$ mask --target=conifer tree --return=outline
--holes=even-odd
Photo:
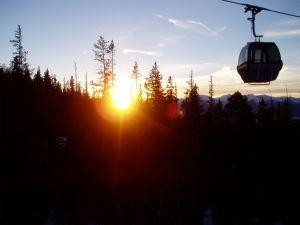
[[[82,92],[82,86],[80,82],[78,82],[76,86],[76,93],[81,94]]]
[[[208,111],[209,113],[213,113],[214,107],[214,91],[213,78],[214,77],[210,76],[209,85],[209,89],[208,94],[209,94],[208,98],[209,96],[208,103]]]
[[[5,71],[4,73],[5,66],[0,64],[0,80],[4,80],[5,79],[4,75],[5,77]]]
[[[157,63],[155,62],[149,74],[149,77],[146,78],[145,89],[146,89],[147,99],[151,106],[154,107],[160,107],[164,101],[164,89],[163,91],[161,80],[162,82],[162,76],[158,69]]]
[[[173,83],[172,77],[170,75],[167,82],[166,91],[166,100],[167,104],[177,103],[177,101],[178,101],[175,87]]]
[[[114,59],[115,53],[115,47],[114,42],[112,39],[108,47],[108,53],[110,53],[110,57],[111,73],[111,85],[114,86],[115,76],[114,69],[115,63]]]
[[[224,110],[223,109],[223,104],[220,98],[219,99],[216,104],[214,109],[214,113],[217,124],[219,124],[219,125],[223,123]]]
[[[200,117],[203,111],[200,99],[200,96],[198,92],[198,87],[193,78],[193,72],[191,71],[190,79],[191,80],[187,81],[188,87],[185,93],[185,97],[182,104],[182,107],[184,111],[184,117],[187,128],[188,127],[189,131],[196,133],[198,131],[198,127],[200,119]]]
[[[50,90],[51,86],[51,79],[48,68],[47,68],[45,72],[44,71],[44,76],[43,80],[45,88],[48,90]]]
[[[227,118],[230,122],[238,123],[242,125],[251,124],[255,123],[254,122],[254,115],[253,115],[251,107],[248,102],[247,96],[243,96],[240,92],[237,91],[232,95],[228,98],[228,102],[225,106],[225,111]]]
[[[57,79],[55,75],[54,74],[51,78],[51,87],[53,91],[57,94],[61,92],[61,85]]]
[[[272,95],[271,94],[270,105],[268,109],[269,114],[270,118],[270,122],[271,124],[275,124],[276,116],[276,112],[273,99]]]
[[[56,81],[55,85],[55,89],[56,93],[62,93],[62,87],[60,82],[58,81]]]
[[[138,65],[136,61],[135,60],[135,64],[134,64],[132,73],[130,77],[132,79],[135,81],[135,97],[136,99],[139,93],[138,85],[138,81],[139,77],[141,77],[138,67]]]
[[[12,61],[11,62],[11,67],[12,71],[18,74],[24,74],[26,70],[29,71],[28,67],[28,63],[26,61],[26,56],[28,52],[24,50],[23,43],[23,39],[22,30],[20,25],[19,24],[16,31],[15,32],[15,36],[14,34],[15,39],[9,41],[13,44],[14,48],[15,46],[15,50],[13,53],[14,56]]]
[[[291,105],[289,97],[287,96],[281,104],[279,102],[278,105],[278,117],[280,125],[280,126],[285,127],[289,125],[291,120]]]
[[[85,78],[85,88],[84,93],[87,97],[89,95],[88,90],[88,76],[86,71]]]
[[[94,46],[95,50],[94,48],[95,59],[99,64],[99,70],[98,72],[100,76],[100,81],[101,91],[100,89],[103,98],[106,98],[110,96],[111,83],[112,77],[112,72],[110,71],[111,61],[110,55],[112,47],[112,45],[107,42],[101,35]]]
[[[67,86],[66,81],[64,76],[63,81],[63,91],[62,89],[63,93],[67,93]]]
[[[175,92],[175,96],[177,99],[178,101],[178,94],[177,83],[175,81],[175,86],[174,90]]]
[[[70,91],[72,95],[75,91],[75,83],[74,78],[75,77],[71,76],[70,81]]]
[[[267,125],[269,121],[270,118],[269,115],[267,108],[267,105],[264,99],[265,98],[261,98],[261,100],[259,102],[259,107],[257,115],[257,121],[258,125],[263,127]]]
[[[286,97],[283,103],[283,111],[284,125],[288,126],[289,125],[291,121],[291,117],[292,105],[290,101],[290,97],[289,96],[287,86],[286,88]]]
[[[40,67],[38,67],[36,74],[34,76],[34,81],[33,79],[34,84],[38,87],[41,87],[43,82],[43,80],[41,74]]]
[[[143,99],[142,94],[143,96],[142,88],[141,84],[140,84],[137,97],[137,101],[138,103],[142,103]]]
[[[77,92],[78,81],[77,78],[77,64],[74,60],[74,70],[75,84],[75,92]]]

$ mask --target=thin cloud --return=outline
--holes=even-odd
[[[299,36],[300,34],[300,29],[294,29],[292,30],[279,31],[273,30],[266,31],[263,35],[266,37],[273,37],[288,36]]]
[[[181,41],[181,40],[185,38],[185,36],[181,35],[183,36],[174,36],[166,38],[165,38],[161,40],[160,41],[157,46],[160,47],[165,47],[170,45],[174,45]]]
[[[213,29],[209,27],[204,23],[200,21],[190,20],[181,20],[173,18],[168,18],[161,15],[156,15],[157,18],[168,21],[170,23],[174,26],[181,29],[190,30],[195,32],[200,33],[206,34],[212,36],[216,36],[221,35],[219,34],[227,29],[227,27],[225,26],[221,27],[223,28],[217,29]]]
[[[190,20],[186,22],[188,22],[188,23],[196,25],[201,27],[205,30],[210,34],[214,36],[218,35],[218,32],[209,28],[208,26],[201,22]]]
[[[125,54],[129,54],[134,53],[146,55],[151,56],[156,56],[161,54],[160,52],[148,51],[141,50],[131,49],[123,49],[122,53]]]
[[[192,29],[192,25],[189,23],[185,21],[174,19],[170,18],[168,19],[167,20],[167,21],[174,25],[176,27],[184,29]]]

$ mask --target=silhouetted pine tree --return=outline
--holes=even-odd
[[[108,47],[108,53],[110,53],[110,57],[111,73],[111,85],[114,86],[115,76],[114,69],[115,63],[114,59],[115,53],[115,47],[114,42],[112,39]]]
[[[254,124],[254,115],[253,115],[251,107],[248,102],[247,96],[243,96],[240,92],[237,91],[232,95],[228,98],[228,102],[225,106],[225,111],[227,119],[227,121],[231,123],[235,123],[239,125],[249,125]]]
[[[74,78],[75,77],[71,76],[70,81],[70,93],[73,94],[75,93],[75,83]]]
[[[45,91],[50,91],[52,82],[51,81],[51,77],[48,69],[48,67],[44,73],[43,81],[45,89],[47,90]]]
[[[214,91],[213,78],[214,77],[210,76],[209,85],[208,98],[209,96],[208,103],[208,113],[213,114],[214,108]]]
[[[54,75],[51,80],[53,90],[56,94],[60,94],[62,92],[62,88],[60,82],[57,80],[55,75]],[[80,84],[78,84],[78,90],[80,93],[81,89]]]
[[[286,127],[290,125],[291,119],[291,106],[292,106],[290,102],[289,97],[286,97],[282,103],[278,103],[276,111],[277,116],[278,124],[280,127]]]
[[[214,109],[214,113],[215,117],[214,117],[216,124],[220,126],[221,125],[223,124],[224,120],[224,109],[223,104],[221,100],[222,99],[219,99],[216,104]]]
[[[85,78],[85,83],[84,94],[87,98],[89,96],[88,87],[88,76],[86,71]]]
[[[141,75],[139,71],[137,62],[135,60],[135,64],[134,64],[132,73],[130,77],[132,79],[135,81],[135,98],[136,100],[139,93],[138,84],[138,80],[140,76],[141,78]]]
[[[11,69],[14,74],[18,74],[21,75],[21,74],[25,75],[25,70],[28,78],[30,77],[30,73],[28,73],[29,69],[28,67],[28,63],[26,61],[26,56],[28,52],[24,50],[23,43],[23,39],[22,30],[20,25],[18,25],[17,29],[15,32],[15,39],[9,41],[14,44],[12,45],[15,47],[15,51],[13,53],[14,56],[12,61],[11,62]]]
[[[174,89],[175,93],[174,93],[176,98],[177,98],[178,101],[178,94],[177,83],[175,81],[175,85]]]
[[[162,76],[158,69],[157,63],[155,62],[149,74],[149,78],[148,76],[146,79],[145,87],[147,96],[147,100],[151,107],[158,109],[163,105],[165,97],[164,92],[161,81],[162,81]]]
[[[143,95],[142,88],[141,84],[140,84],[137,97],[137,101],[138,103],[142,103],[143,101]]]
[[[107,42],[101,35],[94,46],[95,59],[99,64],[99,70],[98,72],[100,76],[100,81],[101,91],[100,89],[103,98],[106,98],[110,96],[111,83],[113,79],[112,74],[110,69],[111,65],[111,60],[110,56],[111,50],[115,50],[113,45],[113,49],[112,49],[112,45]]]
[[[82,87],[80,82],[78,82],[76,86],[76,93],[81,94],[82,92]]]
[[[274,104],[273,98],[272,95],[270,100],[268,110],[267,108],[269,118],[270,126],[272,126],[276,125],[276,122],[275,122],[277,119],[276,110]]]
[[[291,119],[292,105],[289,97],[286,97],[286,98],[283,103],[284,121],[285,120],[286,125],[290,125]]]
[[[33,81],[35,86],[41,88],[43,83],[43,79],[41,75],[40,67],[39,66],[35,75],[34,74],[34,79]]]
[[[270,117],[269,112],[267,108],[267,104],[262,97],[261,100],[259,102],[259,108],[257,114],[257,122],[258,126],[262,127],[266,127],[269,123]]]
[[[182,103],[182,107],[184,111],[184,120],[188,130],[192,133],[197,133],[199,128],[200,118],[200,117],[203,112],[203,110],[200,99],[200,96],[198,92],[198,87],[196,83],[195,83],[193,79],[193,74],[191,70],[190,80],[188,82],[187,80],[188,87],[185,93],[185,97]]]
[[[178,100],[175,87],[173,83],[172,77],[170,75],[167,82],[166,91],[166,103],[168,104],[177,103],[178,101]]]
[[[0,63],[0,79],[3,78],[4,75],[4,71],[5,65],[1,65]]]

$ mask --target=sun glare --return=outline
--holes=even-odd
[[[115,108],[116,108],[119,110],[125,110],[129,108],[131,104],[131,98],[130,83],[129,79],[123,78],[119,78],[119,80],[117,80],[112,92],[112,97]]]

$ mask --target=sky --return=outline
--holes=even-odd
[[[289,96],[300,97],[300,19],[295,18],[269,12],[262,12],[256,16],[256,33],[265,35],[262,41],[274,41],[280,50],[284,66],[277,79],[269,85],[263,85],[256,86],[244,84],[236,71],[239,52],[246,43],[254,40],[251,35],[250,24],[247,19],[250,15],[244,13],[243,7],[218,0],[118,0],[47,0],[0,0],[0,64],[8,65],[12,57],[13,46],[9,42],[13,37],[18,24],[22,26],[24,47],[28,52],[28,61],[33,70],[39,66],[43,72],[47,67],[51,74],[55,74],[61,82],[64,78],[69,79],[74,73],[74,61],[76,61],[78,78],[82,83],[87,72],[89,80],[97,81],[97,65],[94,59],[93,45],[101,34],[106,40],[114,40],[116,47],[116,65],[115,69],[117,77],[129,77],[136,60],[143,76],[140,81],[144,82],[154,62],[158,63],[159,69],[165,80],[172,75],[178,87],[178,95],[182,98],[184,90],[187,86],[186,82],[192,70],[194,78],[198,85],[200,94],[207,95],[209,75],[213,76],[216,96],[233,93],[238,90],[244,94],[266,94],[276,96],[285,96],[287,88]],[[300,0],[240,0],[239,2],[252,4],[279,11],[300,15]]]

